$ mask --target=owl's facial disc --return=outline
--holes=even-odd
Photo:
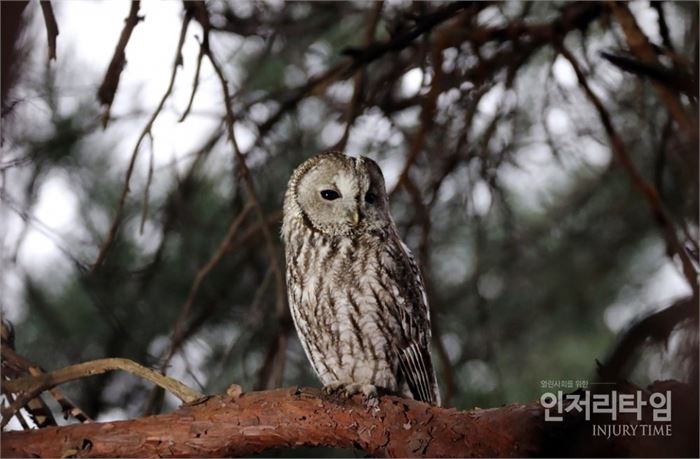
[[[383,178],[377,165],[369,160],[346,157],[342,159],[332,158],[322,161],[304,175],[298,185],[297,192],[298,203],[312,225],[320,231],[330,235],[346,235],[371,227],[383,225],[387,222],[388,216]]]

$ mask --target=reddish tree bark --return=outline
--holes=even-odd
[[[172,413],[119,422],[81,424],[24,431],[2,432],[2,457],[204,457],[247,456],[272,448],[291,448],[306,446],[358,447],[375,456],[413,457],[518,457],[564,453],[560,446],[572,443],[581,421],[558,423],[546,422],[539,403],[509,405],[501,408],[464,411],[433,407],[420,402],[389,396],[382,397],[376,408],[366,407],[358,396],[349,402],[320,397],[318,389],[280,389],[232,396],[214,396],[201,403],[184,406]],[[660,453],[679,437],[670,437],[650,449],[649,443],[627,442],[621,446],[613,440],[609,447],[594,452],[625,454]]]
[[[2,433],[2,457],[24,456],[61,457],[67,454],[83,457],[156,456],[185,457],[203,456],[207,457],[246,456],[271,448],[290,448],[306,446],[360,447],[372,455],[405,457],[414,456],[522,456],[536,451],[539,443],[534,441],[543,416],[539,405],[513,405],[499,409],[462,412],[452,409],[435,408],[423,403],[389,396],[382,397],[377,408],[366,407],[359,398],[349,401],[320,398],[317,389],[286,389],[251,393],[235,397],[213,396],[203,403],[183,407],[172,413],[119,422],[83,424],[37,430]]]

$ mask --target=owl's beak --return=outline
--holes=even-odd
[[[351,220],[353,224],[353,225],[357,225],[359,222],[360,218],[359,211],[356,209],[352,211],[351,216]]]

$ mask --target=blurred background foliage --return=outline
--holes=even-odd
[[[652,78],[622,70],[601,55],[601,51],[630,55],[627,37],[607,4],[562,2],[448,4],[415,2],[210,2],[211,45],[230,83],[236,129],[260,204],[274,239],[277,263],[283,263],[279,232],[283,191],[294,166],[317,152],[343,144],[349,154],[371,156],[383,167],[392,196],[392,211],[405,240],[420,260],[427,280],[433,315],[439,380],[450,407],[488,407],[540,398],[544,380],[595,380],[596,360],[603,361],[630,322],[691,293],[678,260],[644,199],[613,155],[599,116],[557,46],[558,40],[573,54],[608,113],[636,169],[659,194],[685,250],[697,262],[697,227],[697,132],[685,133],[665,106]],[[94,95],[105,69],[86,66],[69,53],[46,65],[44,33],[36,6],[24,10],[24,31],[18,45],[16,83],[3,101],[2,192],[2,312],[14,325],[16,351],[48,370],[96,358],[125,357],[159,369],[167,357],[167,373],[207,393],[222,392],[233,382],[247,390],[295,385],[318,385],[285,313],[276,310],[277,284],[259,219],[249,211],[222,256],[202,280],[186,315],[181,315],[198,274],[219,249],[230,226],[250,200],[224,131],[221,93],[210,65],[203,63],[199,98],[212,93],[179,125],[185,104],[167,101],[165,126],[142,144],[119,229],[102,266],[91,266],[107,238],[123,186],[129,155],[155,104],[144,104],[140,87],[119,87],[106,130],[101,127],[103,111]],[[661,67],[678,70],[686,62],[697,82],[698,4],[639,2],[628,6],[657,51]],[[67,394],[87,413],[99,420],[132,417],[178,406],[169,396],[162,405],[150,385],[130,375],[113,373],[66,385]],[[646,346],[630,377],[639,386],[659,378],[693,379],[696,336],[677,329],[665,343]],[[362,63],[373,43],[390,43],[450,6],[452,15],[400,47]],[[48,192],[58,213],[65,203],[70,220],[53,227],[39,218]],[[182,129],[195,147],[175,157],[162,145]],[[697,95],[675,90],[683,108],[697,123]],[[354,58],[359,69],[318,81],[334,67]],[[185,38],[196,50],[203,29],[194,23]],[[188,97],[193,80],[180,74],[176,91]],[[135,34],[127,53],[149,44]],[[136,31],[160,12],[153,5]],[[182,71],[194,69],[197,59],[184,59]],[[176,37],[163,37],[170,57]],[[55,3],[60,27],[66,4]],[[436,49],[442,65],[436,79]],[[72,81],[86,82],[77,90]]]

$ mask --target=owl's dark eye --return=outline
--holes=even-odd
[[[368,204],[372,204],[376,201],[377,197],[374,193],[370,192],[367,192],[365,196],[365,200]]]
[[[337,199],[340,197],[339,193],[333,190],[332,190],[326,189],[328,190],[322,190],[320,193],[322,198],[329,201]]]

